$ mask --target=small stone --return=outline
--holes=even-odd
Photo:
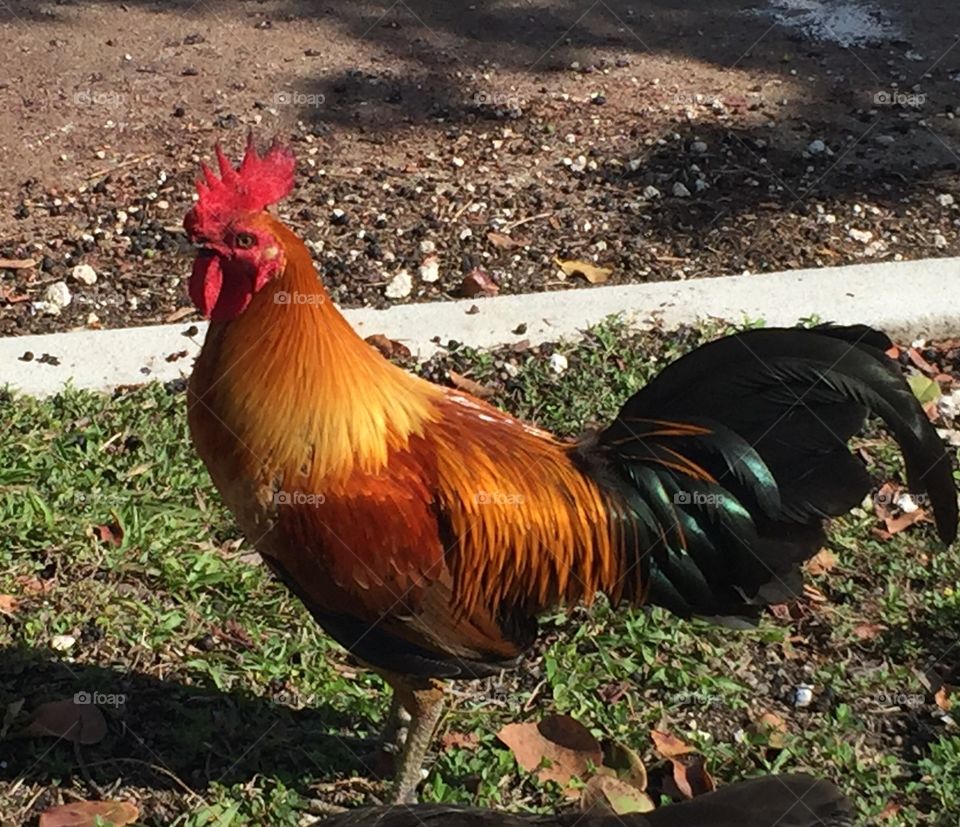
[[[946,193],[947,194],[941,194],[937,196],[937,201],[941,206],[946,207],[953,206],[955,202],[954,196],[950,194]]]
[[[807,148],[807,152],[812,155],[816,155],[823,154],[827,149],[825,142],[819,139],[816,139],[808,144]]]
[[[436,248],[435,242],[431,240],[422,240],[419,245],[421,253],[427,255],[435,252]]]
[[[647,185],[644,189],[642,193],[644,199],[649,200],[654,200],[660,198],[661,194],[660,190],[655,187],[651,185]]]
[[[794,689],[793,696],[793,703],[795,707],[800,708],[808,707],[813,702],[813,687],[806,684],[801,684]]]
[[[708,147],[706,143],[702,141],[694,141],[691,145],[691,151],[696,154],[702,154],[707,152]]]
[[[161,200],[156,201],[155,206],[158,210],[164,211],[169,209],[170,205],[168,201],[164,199],[159,199]]]
[[[558,375],[561,375],[568,369],[569,365],[567,357],[559,353],[553,353],[549,360],[549,365],[551,370]]]
[[[76,638],[72,635],[56,635],[51,640],[51,648],[56,651],[66,651],[72,648],[76,642]]]
[[[939,233],[934,235],[933,243],[938,249],[942,249],[948,247],[948,242],[945,236]]]
[[[422,281],[429,283],[433,283],[439,280],[440,275],[439,264],[439,260],[438,255],[432,254],[426,257],[422,262],[419,269],[419,274]]]
[[[689,197],[691,194],[688,188],[681,182],[675,182],[672,189],[672,192],[675,197],[684,198]]]
[[[852,227],[848,232],[849,237],[854,240],[867,245],[873,238],[873,232],[860,230]]]
[[[874,137],[874,142],[882,146],[890,146],[894,144],[896,139],[892,135],[881,134]]]
[[[346,224],[348,219],[345,211],[339,208],[334,208],[331,212],[330,219],[333,224],[340,225]]]
[[[97,273],[91,265],[83,263],[74,267],[71,273],[73,279],[86,285],[94,285],[97,281]]]
[[[465,161],[461,158],[455,156],[452,160],[453,166],[457,168],[461,168],[465,165]]]
[[[58,281],[48,286],[44,293],[43,299],[44,305],[44,310],[50,315],[59,315],[63,308],[67,307],[72,301],[72,295],[67,284],[63,281]]]
[[[386,286],[385,290],[385,294],[388,298],[395,299],[406,298],[411,294],[413,285],[411,276],[406,269],[401,269]]]

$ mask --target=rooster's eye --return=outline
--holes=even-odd
[[[242,249],[248,249],[254,246],[256,242],[256,237],[249,233],[241,232],[236,234],[235,241],[236,246]]]

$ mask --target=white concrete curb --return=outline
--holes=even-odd
[[[363,337],[377,332],[404,343],[416,354],[425,358],[437,350],[436,336],[442,345],[453,339],[477,347],[489,347],[526,339],[533,343],[576,335],[580,331],[612,314],[625,313],[631,322],[642,326],[659,317],[668,327],[709,317],[727,320],[762,319],[769,325],[791,325],[811,315],[839,323],[867,323],[902,339],[960,334],[960,258],[791,271],[782,273],[575,290],[398,306],[385,310],[355,309],[344,313]],[[186,337],[190,322],[171,325],[0,338],[0,385],[40,397],[56,392],[69,382],[78,388],[108,390],[124,385],[175,379],[188,375],[207,326],[197,323],[198,334]],[[45,353],[60,363],[40,361]],[[28,350],[35,357],[30,362],[22,359]],[[475,305],[479,312],[467,312]]]

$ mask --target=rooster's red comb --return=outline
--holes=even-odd
[[[244,158],[235,170],[218,143],[215,148],[220,174],[220,178],[205,164],[201,164],[204,180],[197,181],[198,201],[186,216],[185,227],[191,236],[216,237],[234,216],[241,214],[255,213],[280,200],[290,192],[294,183],[295,158],[290,149],[275,141],[264,155],[258,154],[252,134],[248,138]]]

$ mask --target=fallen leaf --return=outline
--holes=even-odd
[[[97,525],[93,527],[94,536],[101,542],[108,543],[114,547],[118,547],[122,544],[123,534],[123,529],[118,523],[114,523]]]
[[[448,370],[448,376],[453,386],[482,399],[491,397],[495,393],[492,389],[485,386],[454,371]]]
[[[868,641],[873,639],[880,635],[887,627],[881,624],[863,623],[855,626],[852,631],[856,638],[863,641]]]
[[[14,596],[6,594],[0,594],[0,614],[6,615],[12,617],[17,611],[19,607],[19,600]]]
[[[912,511],[904,511],[899,505],[903,500],[903,489],[889,482],[882,486],[874,497],[874,509],[877,516],[884,524],[886,532],[891,536],[901,532],[910,526],[927,518],[927,514],[924,508],[917,506]]]
[[[934,696],[935,703],[942,711],[950,711],[953,704],[952,694],[953,696],[953,687],[946,684],[943,684]]]
[[[593,810],[619,815],[651,812],[654,808],[654,803],[646,793],[617,778],[606,775],[595,775],[587,783],[581,796],[581,807],[584,811]]]
[[[473,297],[479,295],[493,296],[499,293],[499,286],[490,276],[486,271],[478,267],[470,271],[463,279],[460,285],[459,290],[460,295],[467,297]]]
[[[139,816],[139,809],[131,803],[123,801],[102,801],[96,802],[79,801],[47,809],[40,816],[39,827],[97,827],[101,824],[123,827],[136,821]]]
[[[675,736],[667,732],[658,730],[652,730],[650,734],[657,752],[663,758],[670,759],[695,752],[695,748],[687,744]]]
[[[692,755],[679,758],[671,758],[673,769],[673,780],[682,795],[687,798],[691,798],[714,791],[716,787],[715,781],[706,769],[705,759],[699,755]]]
[[[929,376],[935,375],[940,372],[936,367],[928,362],[919,352],[916,348],[911,347],[907,351],[908,357],[913,365]],[[939,396],[939,387],[938,394]]]
[[[7,269],[12,270],[23,269],[27,269],[35,267],[37,263],[35,259],[16,259],[0,258],[0,269]]]
[[[915,396],[922,405],[937,401],[941,395],[941,390],[939,384],[932,379],[926,376],[918,374],[914,374],[907,377],[907,382]]]
[[[531,772],[536,771],[541,782],[553,781],[565,787],[574,778],[585,778],[592,768],[600,766],[602,761],[602,749],[600,743],[584,726],[568,716],[552,714],[538,723],[517,723],[504,726],[496,736],[512,751],[517,762],[523,769]],[[573,796],[579,793],[572,791]]]
[[[45,594],[52,590],[54,585],[53,580],[44,580],[28,575],[20,575],[15,578],[15,582],[21,587],[25,594]]]
[[[529,242],[526,240],[518,239],[506,234],[494,231],[487,232],[487,240],[496,247],[503,249],[511,249],[526,246]]]
[[[628,747],[617,742],[608,741],[603,744],[603,767],[614,772],[619,780],[640,791],[646,790],[648,782],[646,767],[638,754]]]
[[[97,744],[107,735],[107,726],[103,715],[97,706],[91,703],[77,703],[73,697],[43,704],[34,711],[32,720],[25,730],[25,734],[34,737],[50,737],[61,738],[81,744]]]
[[[479,744],[479,736],[474,733],[467,733],[452,731],[448,731],[441,736],[440,741],[441,745],[444,750],[455,749],[461,749],[474,750]]]
[[[373,334],[365,338],[366,342],[375,348],[384,356],[389,359],[394,358],[407,358],[411,356],[411,351],[407,346],[398,341],[390,339],[383,334]]]
[[[750,726],[753,733],[764,738],[769,746],[775,749],[783,749],[785,745],[785,737],[788,731],[786,722],[779,716],[769,711],[764,713]]]
[[[888,820],[898,816],[903,806],[895,802],[888,802],[878,815],[878,818],[884,820]]]
[[[195,308],[191,307],[181,307],[168,314],[165,318],[165,323],[173,323],[189,316],[195,312]]]
[[[826,548],[822,548],[817,554],[806,562],[805,567],[808,573],[814,576],[820,576],[829,572],[836,566],[837,560],[833,552]]]
[[[578,260],[567,260],[555,259],[555,263],[558,265],[565,275],[570,276],[580,275],[592,284],[600,284],[606,282],[613,272],[612,268],[601,267],[586,261]]]

